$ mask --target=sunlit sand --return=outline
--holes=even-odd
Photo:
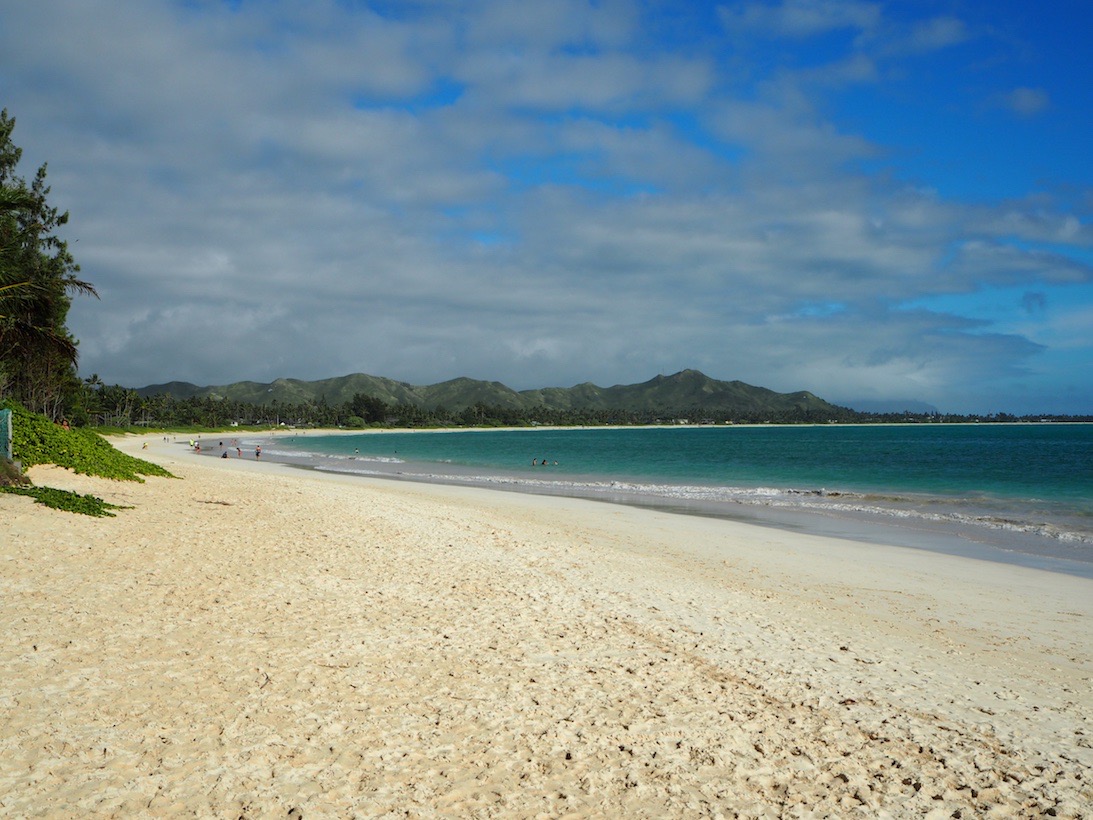
[[[1079,816],[1093,804],[1093,581],[1006,565],[579,500],[324,475],[246,459],[205,459],[155,437],[123,439],[120,447],[165,466],[182,479],[120,484],[43,467],[31,471],[36,483],[88,492],[131,508],[103,520],[49,510],[24,497],[0,495],[0,806],[8,816],[53,815],[345,816],[583,816],[848,816]]]

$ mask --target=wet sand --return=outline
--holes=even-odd
[[[118,446],[163,465],[182,478],[119,483],[36,467],[34,483],[77,490],[132,507],[104,520],[50,510],[21,497],[0,494],[0,809],[11,816],[287,816],[292,809],[307,816],[847,816],[942,817],[1087,816],[1093,793],[1093,581],[1026,568],[597,502],[319,474],[247,459],[209,460],[154,438],[125,440]]]

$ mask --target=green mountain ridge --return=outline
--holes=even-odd
[[[441,408],[454,412],[479,405],[512,409],[547,408],[553,410],[612,410],[656,414],[691,413],[781,413],[798,411],[835,418],[852,412],[829,403],[807,391],[783,393],[737,381],[717,381],[696,370],[685,370],[670,376],[659,375],[643,383],[602,387],[586,382],[567,388],[555,387],[516,391],[501,383],[461,377],[432,385],[420,386],[360,373],[314,381],[281,378],[269,383],[245,381],[226,385],[201,387],[183,381],[146,386],[135,391],[143,397],[166,394],[176,399],[207,398],[263,405],[320,402],[336,405],[351,401],[356,394],[378,399],[389,405],[407,405],[430,410]]]

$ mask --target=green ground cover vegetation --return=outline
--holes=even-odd
[[[0,466],[0,491],[33,497],[37,502],[52,508],[96,516],[115,515],[112,511],[121,508],[96,497],[53,488],[32,486],[24,473],[25,469],[39,464],[53,464],[81,474],[112,479],[144,482],[144,476],[173,477],[171,473],[158,465],[121,452],[99,435],[88,429],[66,429],[43,416],[29,411],[14,402],[0,402],[0,406],[12,410],[13,416],[12,454],[24,469],[18,469],[11,461]]]

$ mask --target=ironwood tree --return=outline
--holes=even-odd
[[[70,215],[48,204],[50,189],[46,182],[46,164],[40,166],[30,184],[16,173],[23,151],[11,140],[16,121],[5,108],[0,114],[0,399],[12,398],[31,410],[60,421],[64,414],[66,400],[83,389],[76,374],[77,342],[65,325],[73,293],[98,296],[93,286],[77,277],[79,268],[57,230],[66,224]]]

